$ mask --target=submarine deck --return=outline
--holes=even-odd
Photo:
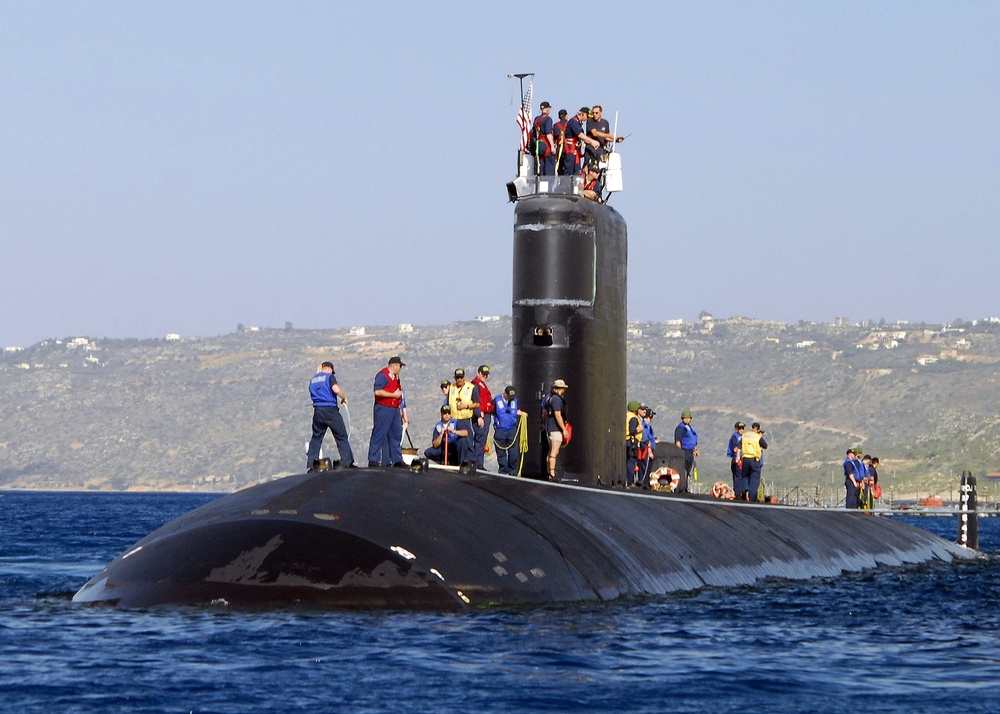
[[[748,585],[770,578],[805,579],[891,566],[976,557],[975,553],[915,527],[867,512],[728,502],[543,482],[485,473],[464,475],[439,468],[416,474],[404,469],[348,469],[291,476],[225,496],[181,517],[145,537],[88,582],[74,597],[75,602],[109,602],[124,607],[221,602],[244,606],[304,603],[324,606],[459,609],[470,605],[595,600],[722,586]]]

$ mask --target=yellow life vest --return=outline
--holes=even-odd
[[[467,420],[472,418],[474,414],[473,408],[461,409],[457,408],[457,402],[460,398],[464,404],[473,404],[473,393],[474,385],[470,382],[466,382],[460,390],[453,384],[449,390],[449,404],[453,418],[460,420]]]
[[[762,454],[762,450],[760,444],[761,434],[751,431],[745,433],[742,437],[742,444],[741,446],[743,458],[746,459],[760,460]]]
[[[627,443],[630,442],[637,444],[640,442],[643,434],[643,426],[642,419],[635,413],[627,410],[625,421],[625,439]],[[630,422],[633,418],[637,420],[638,424],[638,432],[634,435],[630,434]]]

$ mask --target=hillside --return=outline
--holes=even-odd
[[[350,335],[347,330],[250,329],[214,338],[159,340],[50,339],[21,351],[5,351],[0,358],[0,488],[28,488],[229,490],[303,469],[311,414],[305,386],[320,361],[331,359],[350,398],[351,444],[363,460],[371,424],[371,380],[391,354],[402,354],[407,365],[403,372],[415,444],[424,447],[440,403],[439,382],[459,366],[491,365],[495,390],[510,381],[510,319],[417,327],[403,335],[397,327],[368,327],[364,335]],[[1000,463],[998,432],[1000,325],[988,322],[948,329],[940,326],[844,327],[802,323],[794,325],[739,318],[690,325],[632,324],[629,339],[629,395],[655,408],[657,432],[669,440],[682,407],[692,407],[702,444],[701,482],[728,475],[724,447],[736,419],[761,421],[771,444],[764,472],[780,492],[797,487],[806,495],[826,497],[841,492],[840,462],[848,445],[882,457],[881,477],[897,496],[950,492],[961,470],[995,471]]]

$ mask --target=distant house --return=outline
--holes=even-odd
[[[917,363],[923,366],[935,363],[939,361],[939,357],[932,355],[921,355],[916,358]]]
[[[678,326],[683,325],[683,319],[679,318],[675,319],[670,319],[666,320],[664,324],[670,326]]]
[[[81,346],[85,346],[89,343],[89,339],[85,337],[77,337],[68,341],[65,345],[69,348],[74,349]]]
[[[249,327],[245,329],[249,332],[258,332],[262,331],[260,326],[253,325],[255,326],[249,326]]]
[[[811,347],[816,344],[814,340],[806,340],[795,343],[795,347],[801,349]]]
[[[629,337],[641,337],[643,334],[643,330],[638,327],[628,327],[627,330]]]
[[[413,328],[412,324],[406,323],[400,323],[398,329],[400,334],[408,334],[413,332]]]
[[[3,348],[6,353],[13,353],[20,352],[24,351],[24,347],[18,346],[11,346]]]
[[[349,328],[349,336],[363,336],[366,334],[366,330],[364,326],[357,326]]]
[[[501,320],[500,316],[478,316],[474,319],[478,322],[497,322]]]
[[[664,333],[664,337],[669,338],[681,338],[683,335],[682,331],[678,330],[671,330]]]
[[[165,341],[181,341],[181,336],[177,333],[168,333],[165,337]]]
[[[839,327],[850,327],[850,322],[849,318],[844,316],[840,316],[835,318],[834,322],[834,326]]]

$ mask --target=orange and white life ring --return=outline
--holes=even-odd
[[[651,473],[649,479],[651,488],[656,489],[663,489],[675,491],[680,481],[680,473],[668,467],[664,466]]]
[[[731,487],[722,481],[717,481],[712,489],[711,494],[714,498],[722,500],[735,500],[735,492]]]

